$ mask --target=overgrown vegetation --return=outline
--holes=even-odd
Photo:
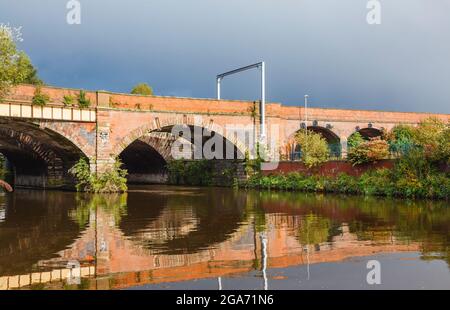
[[[387,158],[389,155],[389,146],[387,142],[378,137],[363,142],[359,142],[354,146],[349,149],[348,154],[348,161],[355,165],[362,164],[371,163]]]
[[[73,106],[74,102],[74,97],[70,95],[64,95],[63,98],[63,102],[64,106]]]
[[[42,92],[41,86],[37,86],[35,89],[33,98],[32,99],[32,104],[35,105],[40,106],[44,106],[50,101],[50,97],[46,94]]]
[[[270,176],[256,175],[251,177],[241,186],[247,188],[254,188],[270,190],[272,189],[294,191],[303,191],[307,192],[357,194],[412,198],[449,199],[450,191],[450,181],[449,176],[444,173],[438,173],[426,176],[424,179],[411,181],[402,177],[395,170],[381,169],[365,172],[361,177],[356,177],[341,173],[338,177],[310,176],[294,172],[283,175],[268,175]]]
[[[112,166],[104,171],[96,174],[90,171],[89,163],[82,157],[69,171],[77,180],[76,189],[81,192],[105,193],[126,192],[127,190],[127,170],[121,168],[122,164],[120,160],[117,158]]]
[[[91,103],[89,99],[86,96],[86,92],[82,90],[80,90],[80,91],[77,98],[78,106],[80,108],[86,108],[90,107]]]
[[[207,186],[212,184],[213,174],[212,163],[211,161],[203,160],[188,161],[184,160],[174,160],[167,163],[167,168],[169,176],[169,183],[176,185],[182,185]]]
[[[317,133],[307,130],[302,130],[297,133],[295,138],[297,143],[300,145],[302,154],[301,159],[304,164],[310,168],[318,165],[327,161],[329,157],[329,150],[327,142],[325,138],[323,138],[321,134]]]
[[[327,192],[353,194],[376,195],[411,198],[449,199],[450,189],[450,174],[448,168],[450,161],[450,133],[449,124],[434,117],[421,122],[418,126],[414,127],[405,125],[398,125],[382,137],[366,140],[358,133],[353,135],[349,141],[349,161],[355,165],[374,161],[389,157],[389,150],[396,158],[393,169],[381,169],[369,171],[358,177],[342,174],[337,177],[312,176],[295,173],[265,176],[259,173],[253,175],[242,186],[250,188],[293,190],[316,192]]]
[[[144,95],[149,95],[147,96],[153,95],[153,89],[146,83],[140,83],[133,87],[132,91],[131,89],[131,94]]]

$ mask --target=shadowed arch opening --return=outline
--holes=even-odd
[[[355,132],[350,135],[348,139],[347,146],[348,144],[348,149],[351,149],[353,142],[352,142],[355,138],[355,134],[359,133],[363,139],[367,141],[377,137],[381,137],[383,132],[379,129],[371,127],[363,128],[361,129],[357,127]]]
[[[376,128],[370,127],[372,128],[367,127],[369,128],[363,128],[356,131],[357,132],[359,132],[364,139],[368,140],[372,138],[379,137],[382,135],[382,130]]]
[[[329,154],[331,158],[341,158],[341,144],[339,136],[332,131],[331,129],[319,126],[307,126],[308,131],[320,134],[327,142],[329,150]],[[301,148],[294,140],[294,146],[292,149],[293,151],[291,155],[291,160],[297,160],[301,159],[302,153]],[[305,129],[300,129],[299,131]],[[295,140],[295,136],[294,139]]]
[[[119,227],[128,239],[154,254],[180,254],[197,253],[233,238],[233,233],[237,231],[247,215],[245,211],[247,201],[245,193],[233,191],[228,189],[216,189],[210,188],[192,192],[185,188],[180,188],[176,191],[166,192],[155,192],[150,195],[143,191],[137,192],[132,196],[128,196],[128,208],[127,215],[122,218]],[[139,203],[148,204],[148,208],[137,207]]]
[[[209,159],[212,155],[206,153],[210,151],[214,154],[212,159],[222,160],[220,159],[243,159],[245,156],[239,148],[232,142],[214,130],[198,126],[190,125],[173,125],[164,127],[159,130],[160,132],[173,133],[174,126],[178,126],[175,129],[177,136],[183,137],[190,145],[187,150],[183,150],[183,156],[187,159],[198,159],[205,158]],[[189,136],[183,136],[184,132],[189,133]],[[213,143],[214,140],[217,143]]]
[[[0,153],[6,158],[3,171],[8,171],[3,177],[15,186],[22,187],[51,188],[73,188],[75,181],[68,171],[80,158],[87,158],[80,149],[65,137],[45,127],[41,127],[39,124],[11,119],[0,119]]]
[[[128,171],[128,182],[131,184],[157,184],[166,183],[168,178],[167,170],[166,166],[169,161],[176,159],[184,159],[188,160],[207,159],[217,160],[228,159],[243,159],[245,156],[236,145],[223,136],[216,132],[199,126],[187,125],[168,125],[156,130],[151,130],[144,132],[133,141],[124,147],[121,151],[118,156]],[[177,141],[182,143],[173,144]],[[172,157],[175,153],[176,157]]]
[[[149,141],[144,138],[142,139],[136,140],[123,150],[119,157],[123,164],[123,168],[127,169],[128,173],[128,182],[132,184],[139,184],[164,183],[167,179],[166,159],[161,155]]]

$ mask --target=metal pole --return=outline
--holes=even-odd
[[[261,91],[260,114],[261,112],[260,120],[261,124],[260,129],[260,139],[261,141],[265,140],[266,135],[265,116],[265,63],[264,61],[243,67],[233,70],[217,75],[216,79],[217,91],[217,99],[221,101],[221,93],[220,84],[222,79],[227,76],[238,73],[248,70],[256,68],[261,68]]]
[[[261,131],[260,138],[261,136],[261,141],[264,141],[266,136],[265,117],[265,61],[261,62],[261,105],[260,109],[261,113]]]
[[[310,96],[306,95],[304,97],[305,113],[305,125],[306,131],[308,126],[307,124],[308,120],[307,108],[308,102],[308,97]]]
[[[220,88],[221,78],[218,77],[216,81],[217,81],[217,100],[220,100],[221,98],[221,90]]]

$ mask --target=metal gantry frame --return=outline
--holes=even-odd
[[[266,136],[265,117],[265,62],[263,61],[250,65],[246,66],[233,70],[217,75],[216,79],[217,85],[217,99],[221,101],[221,82],[224,77],[235,74],[252,69],[257,68],[261,68],[261,93],[260,112],[261,116],[260,117],[260,127],[261,125],[260,134],[260,141],[264,141]]]

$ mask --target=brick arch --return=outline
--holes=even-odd
[[[173,159],[171,153],[171,148],[172,144],[175,140],[174,136],[164,135],[162,133],[153,131],[137,139],[149,145],[160,154],[163,159],[167,162]]]
[[[295,136],[301,129],[302,128],[297,128],[294,132],[289,135],[286,142],[284,146],[284,151],[289,155],[294,151],[297,146],[297,142],[295,140]],[[310,125],[307,129],[313,128],[312,131],[320,133],[324,136],[321,132],[328,132],[330,136],[336,139],[340,143],[342,139],[341,135],[340,135],[331,128],[327,128],[322,126],[316,125]],[[314,128],[318,128],[319,130],[318,131],[314,130]],[[327,137],[323,137],[326,138],[328,143],[328,141]]]
[[[380,127],[376,127],[372,126],[373,127],[361,127],[357,126],[353,132],[347,137],[349,137],[358,132],[364,137],[366,138],[370,138],[382,135],[384,128]]]
[[[68,171],[80,157],[88,157],[79,148],[64,136],[45,127],[35,123],[9,119],[0,121],[0,151],[13,165],[16,178],[15,185],[31,186],[24,181],[27,175],[27,180],[40,181],[38,186],[48,187],[49,185],[54,186],[64,186],[72,182]]]
[[[113,146],[111,154],[112,157],[116,157],[120,155],[129,145],[135,141],[144,137],[149,133],[157,132],[164,128],[180,125],[195,126],[201,127],[210,130],[208,131],[220,132],[222,131],[220,126],[214,123],[208,122],[196,122],[191,119],[184,120],[179,118],[162,118],[158,120],[158,122],[154,119],[149,123],[143,125],[131,131],[117,143]],[[232,144],[244,155],[248,149],[243,142],[233,135],[226,133],[222,136]],[[155,147],[151,146],[158,150],[159,146]],[[171,157],[166,157],[169,159]]]
[[[19,151],[27,153],[30,157],[40,161],[47,164],[50,164],[59,158],[55,152],[41,143],[30,135],[29,134],[17,131],[11,128],[4,128],[0,127],[0,135],[3,139],[0,138],[0,141],[2,141],[2,148],[0,148],[0,152],[7,154],[10,152],[9,149],[15,149]]]
[[[71,143],[76,147],[88,158],[94,158],[96,153],[96,125],[92,123],[84,124],[64,122],[60,123],[54,122],[42,122],[38,124],[47,130],[63,137]]]

